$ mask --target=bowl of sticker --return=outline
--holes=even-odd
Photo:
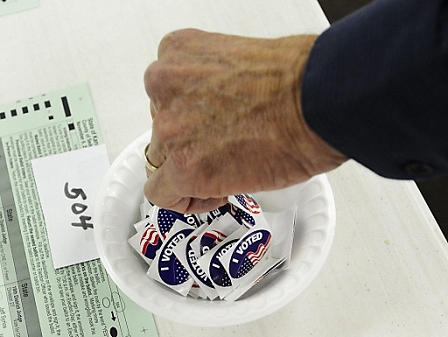
[[[303,183],[280,190],[228,196],[228,203],[215,210],[201,214],[182,214],[152,205],[143,197],[143,187],[146,177],[144,165],[143,150],[150,138],[150,133],[145,133],[129,145],[115,160],[102,182],[95,205],[94,224],[95,240],[101,260],[107,272],[123,293],[143,308],[156,315],[185,324],[200,326],[226,326],[239,324],[255,320],[277,311],[302,293],[317,275],[326,260],[333,240],[335,227],[335,210],[333,196],[330,185],[325,175],[316,176]]]

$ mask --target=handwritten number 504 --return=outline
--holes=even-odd
[[[72,213],[79,216],[79,222],[72,222],[71,225],[75,227],[80,227],[86,230],[89,228],[93,228],[93,224],[88,222],[92,218],[82,214],[87,210],[88,206],[84,204],[79,202],[72,203],[71,209]],[[69,190],[68,183],[67,181],[64,186],[64,193],[67,198],[72,199],[76,199],[80,196],[82,200],[86,200],[87,196],[84,191],[80,188],[73,188]]]

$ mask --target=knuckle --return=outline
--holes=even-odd
[[[173,31],[165,35],[162,39],[159,45],[158,52],[158,58],[163,57],[167,53],[172,50],[178,50],[189,43],[189,40],[193,38],[202,32],[201,30],[190,28],[182,29]]]
[[[174,48],[178,45],[179,41],[179,39],[180,31],[174,31],[165,35],[162,39],[159,45],[158,50],[158,57],[160,58],[164,55],[170,50]]]
[[[151,95],[155,90],[157,87],[157,74],[159,66],[157,61],[152,63],[146,68],[146,69],[144,73],[144,83],[146,91],[149,97],[151,97]]]
[[[167,85],[169,85],[168,80],[171,76],[169,67],[165,66],[163,62],[157,61],[148,66],[144,74],[144,81],[145,89],[147,93],[150,98],[155,98],[163,93]]]

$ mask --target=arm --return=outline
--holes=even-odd
[[[317,39],[311,53],[304,77],[302,92],[302,106],[307,124],[321,137],[335,148],[381,175],[392,178],[415,179],[433,177],[448,173],[448,1],[402,0],[378,0],[333,25]]]
[[[198,212],[217,207],[231,194],[281,188],[307,179],[311,176],[337,167],[350,156],[380,174],[388,177],[414,179],[419,168],[429,176],[448,172],[448,145],[445,134],[448,124],[445,112],[448,105],[447,70],[448,33],[446,1],[402,0],[379,0],[331,27],[316,40],[314,36],[294,36],[275,40],[253,39],[187,30],[168,35],[159,46],[159,60],[147,68],[145,85],[152,104],[153,129],[151,145],[146,155],[158,169],[153,173],[149,172],[145,188],[147,198],[160,206],[183,212]]]

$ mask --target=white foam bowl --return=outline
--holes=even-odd
[[[331,188],[325,175],[320,175],[284,192],[291,198],[295,198],[295,202],[289,201],[288,205],[293,205],[292,209],[295,213],[295,233],[290,267],[264,280],[241,299],[234,302],[201,300],[188,297],[183,297],[146,276],[148,266],[133,250],[126,241],[134,232],[133,224],[138,220],[139,206],[143,199],[143,187],[146,177],[144,166],[143,150],[150,138],[150,133],[145,133],[129,145],[118,157],[111,166],[103,181],[97,196],[94,215],[95,225],[94,231],[97,248],[102,262],[107,272],[123,293],[147,311],[170,320],[190,325],[219,327],[240,324],[261,318],[281,308],[297,297],[311,282],[317,275],[326,260],[334,237],[335,221],[335,208]],[[262,201],[279,208],[277,199],[269,201],[269,196],[262,193],[258,195]],[[281,191],[269,192],[275,199],[282,195]]]

